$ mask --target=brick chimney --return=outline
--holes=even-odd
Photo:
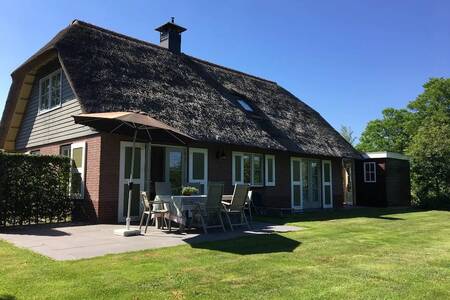
[[[167,22],[167,23],[155,29],[155,30],[160,32],[160,46],[168,49],[173,52],[178,54],[181,53],[181,33],[187,30],[186,29],[174,23],[174,17],[172,17],[171,22]]]

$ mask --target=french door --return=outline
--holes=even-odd
[[[312,159],[306,159],[295,157],[291,157],[291,205],[293,209],[308,209],[332,207],[331,190],[331,161],[323,161],[322,165],[320,160]],[[325,171],[329,175],[324,175]]]
[[[124,222],[127,215],[128,187],[129,179],[130,178],[132,154],[132,142],[121,142],[120,147],[120,156],[119,201],[118,222]],[[132,220],[137,220],[139,216],[140,202],[140,192],[144,190],[145,150],[145,144],[139,143],[135,143],[135,161],[133,175],[133,185],[131,207],[131,213],[130,215]]]
[[[208,170],[208,149],[198,148],[189,148],[189,182],[191,183],[198,184],[200,189],[199,192],[201,194],[207,194]]]

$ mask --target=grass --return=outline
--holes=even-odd
[[[347,298],[362,299],[450,299],[450,212],[440,211],[405,211],[389,209],[359,209],[329,212],[321,212],[271,219],[271,221],[305,227],[302,231],[253,237],[189,246],[184,246],[114,255],[85,260],[58,262],[0,241],[0,299],[186,299],[190,298],[219,299],[229,298],[240,299],[280,299],[320,298],[328,299]]]

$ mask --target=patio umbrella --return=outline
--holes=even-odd
[[[130,112],[107,112],[103,113],[89,113],[73,116],[76,124],[82,124],[93,128],[98,131],[124,135],[133,136],[131,166],[128,187],[127,216],[125,229],[115,231],[116,234],[127,236],[140,234],[140,230],[130,230],[130,223],[131,204],[134,168],[135,144],[137,139],[151,141],[155,140],[162,141],[173,141],[185,144],[187,140],[193,140],[193,138],[172,127],[145,114]]]

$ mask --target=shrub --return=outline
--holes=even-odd
[[[54,156],[37,156],[21,154],[9,154],[0,152],[0,226],[55,222],[67,220],[72,211],[72,204],[68,195],[70,170],[70,159],[66,157]]]

